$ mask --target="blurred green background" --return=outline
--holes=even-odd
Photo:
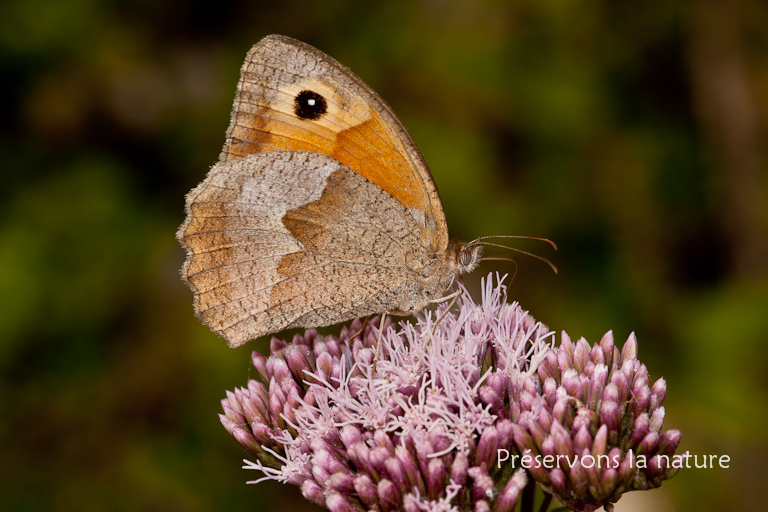
[[[625,0],[409,1],[225,1],[14,0],[0,3],[1,134],[0,151],[0,505],[3,510],[154,510],[209,511],[310,510],[294,487],[275,484],[244,485],[256,474],[239,469],[244,454],[216,418],[225,390],[244,384],[250,375],[250,349],[267,347],[263,339],[233,351],[194,319],[191,293],[178,278],[183,254],[173,235],[183,218],[184,194],[202,179],[221,151],[241,62],[251,45],[269,33],[282,33],[313,44],[351,68],[387,100],[409,128],[431,166],[441,192],[452,235],[465,240],[488,233],[545,236],[559,243],[558,253],[534,241],[516,240],[515,246],[551,258],[561,270],[557,276],[538,261],[522,256],[509,295],[550,327],[596,343],[609,328],[623,341],[634,330],[651,377],[668,380],[666,427],[683,430],[682,451],[731,456],[730,469],[685,470],[657,491],[629,494],[616,510],[756,510],[764,508],[768,471],[768,212],[766,201],[768,149],[768,4],[760,0],[635,2]],[[490,271],[515,272],[513,264],[489,261],[476,271],[470,286]]]

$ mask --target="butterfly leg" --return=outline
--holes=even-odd
[[[376,368],[380,352],[383,331],[384,329],[384,325],[388,312],[384,311],[381,315],[379,325],[379,331],[377,340],[375,353],[373,363],[373,370],[372,375],[375,375],[376,371]]]
[[[371,317],[371,315],[367,315],[363,321],[361,328],[354,334],[349,338],[350,342],[355,338],[359,336],[361,336],[368,324]]]
[[[433,327],[430,340],[433,338],[437,331],[437,327],[447,314],[453,307],[457,301],[463,290],[459,289],[454,292],[441,298],[430,301],[431,303],[436,304],[442,303],[451,300],[449,305],[437,319],[434,324]]]
[[[396,311],[386,311],[382,313],[379,324],[379,331],[376,344],[376,347],[373,364],[373,374],[375,374],[377,362],[380,354],[381,344],[383,334],[384,330],[384,326],[387,316],[409,316],[413,314],[412,312]]]
[[[436,299],[430,302],[434,304],[438,304],[451,300],[450,304],[447,307],[436,321],[433,327],[433,333],[434,335],[434,330],[456,303],[462,291],[461,289],[456,291],[439,299]]]

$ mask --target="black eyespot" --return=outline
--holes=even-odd
[[[303,90],[295,97],[295,113],[300,119],[314,120],[318,119],[324,115],[327,111],[327,103],[324,97],[316,92],[308,90]]]

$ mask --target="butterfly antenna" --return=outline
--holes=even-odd
[[[483,257],[482,256],[481,261],[505,261],[512,262],[516,264],[517,262],[518,261],[513,258],[501,257]]]
[[[525,239],[541,241],[545,242],[552,246],[554,250],[557,250],[557,245],[551,240],[546,238],[521,235],[489,235],[477,238],[475,241],[480,241],[493,238],[506,238]]]
[[[519,249],[491,242],[481,241],[482,239],[493,238],[490,236],[477,239],[473,242],[481,243],[483,245],[497,247],[509,250],[535,258],[545,263],[557,274],[559,269],[548,259],[544,257]],[[549,243],[554,247],[556,247],[554,243],[547,239],[521,236],[520,237],[514,236],[506,236],[509,238],[530,238],[545,241]],[[489,259],[491,258],[483,258],[483,260]],[[503,235],[498,236],[503,238]]]

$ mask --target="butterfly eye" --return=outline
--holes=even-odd
[[[476,268],[482,256],[482,245],[470,243],[460,250],[457,255],[459,268],[461,274],[470,272]]]
[[[470,265],[471,264],[474,257],[473,254],[471,254],[469,250],[466,249],[462,251],[461,252],[459,256],[460,264],[462,267],[466,267]]]
[[[303,90],[296,96],[294,108],[295,114],[301,119],[312,120],[316,120],[323,116],[327,111],[327,102],[323,96],[313,91],[307,90]]]

